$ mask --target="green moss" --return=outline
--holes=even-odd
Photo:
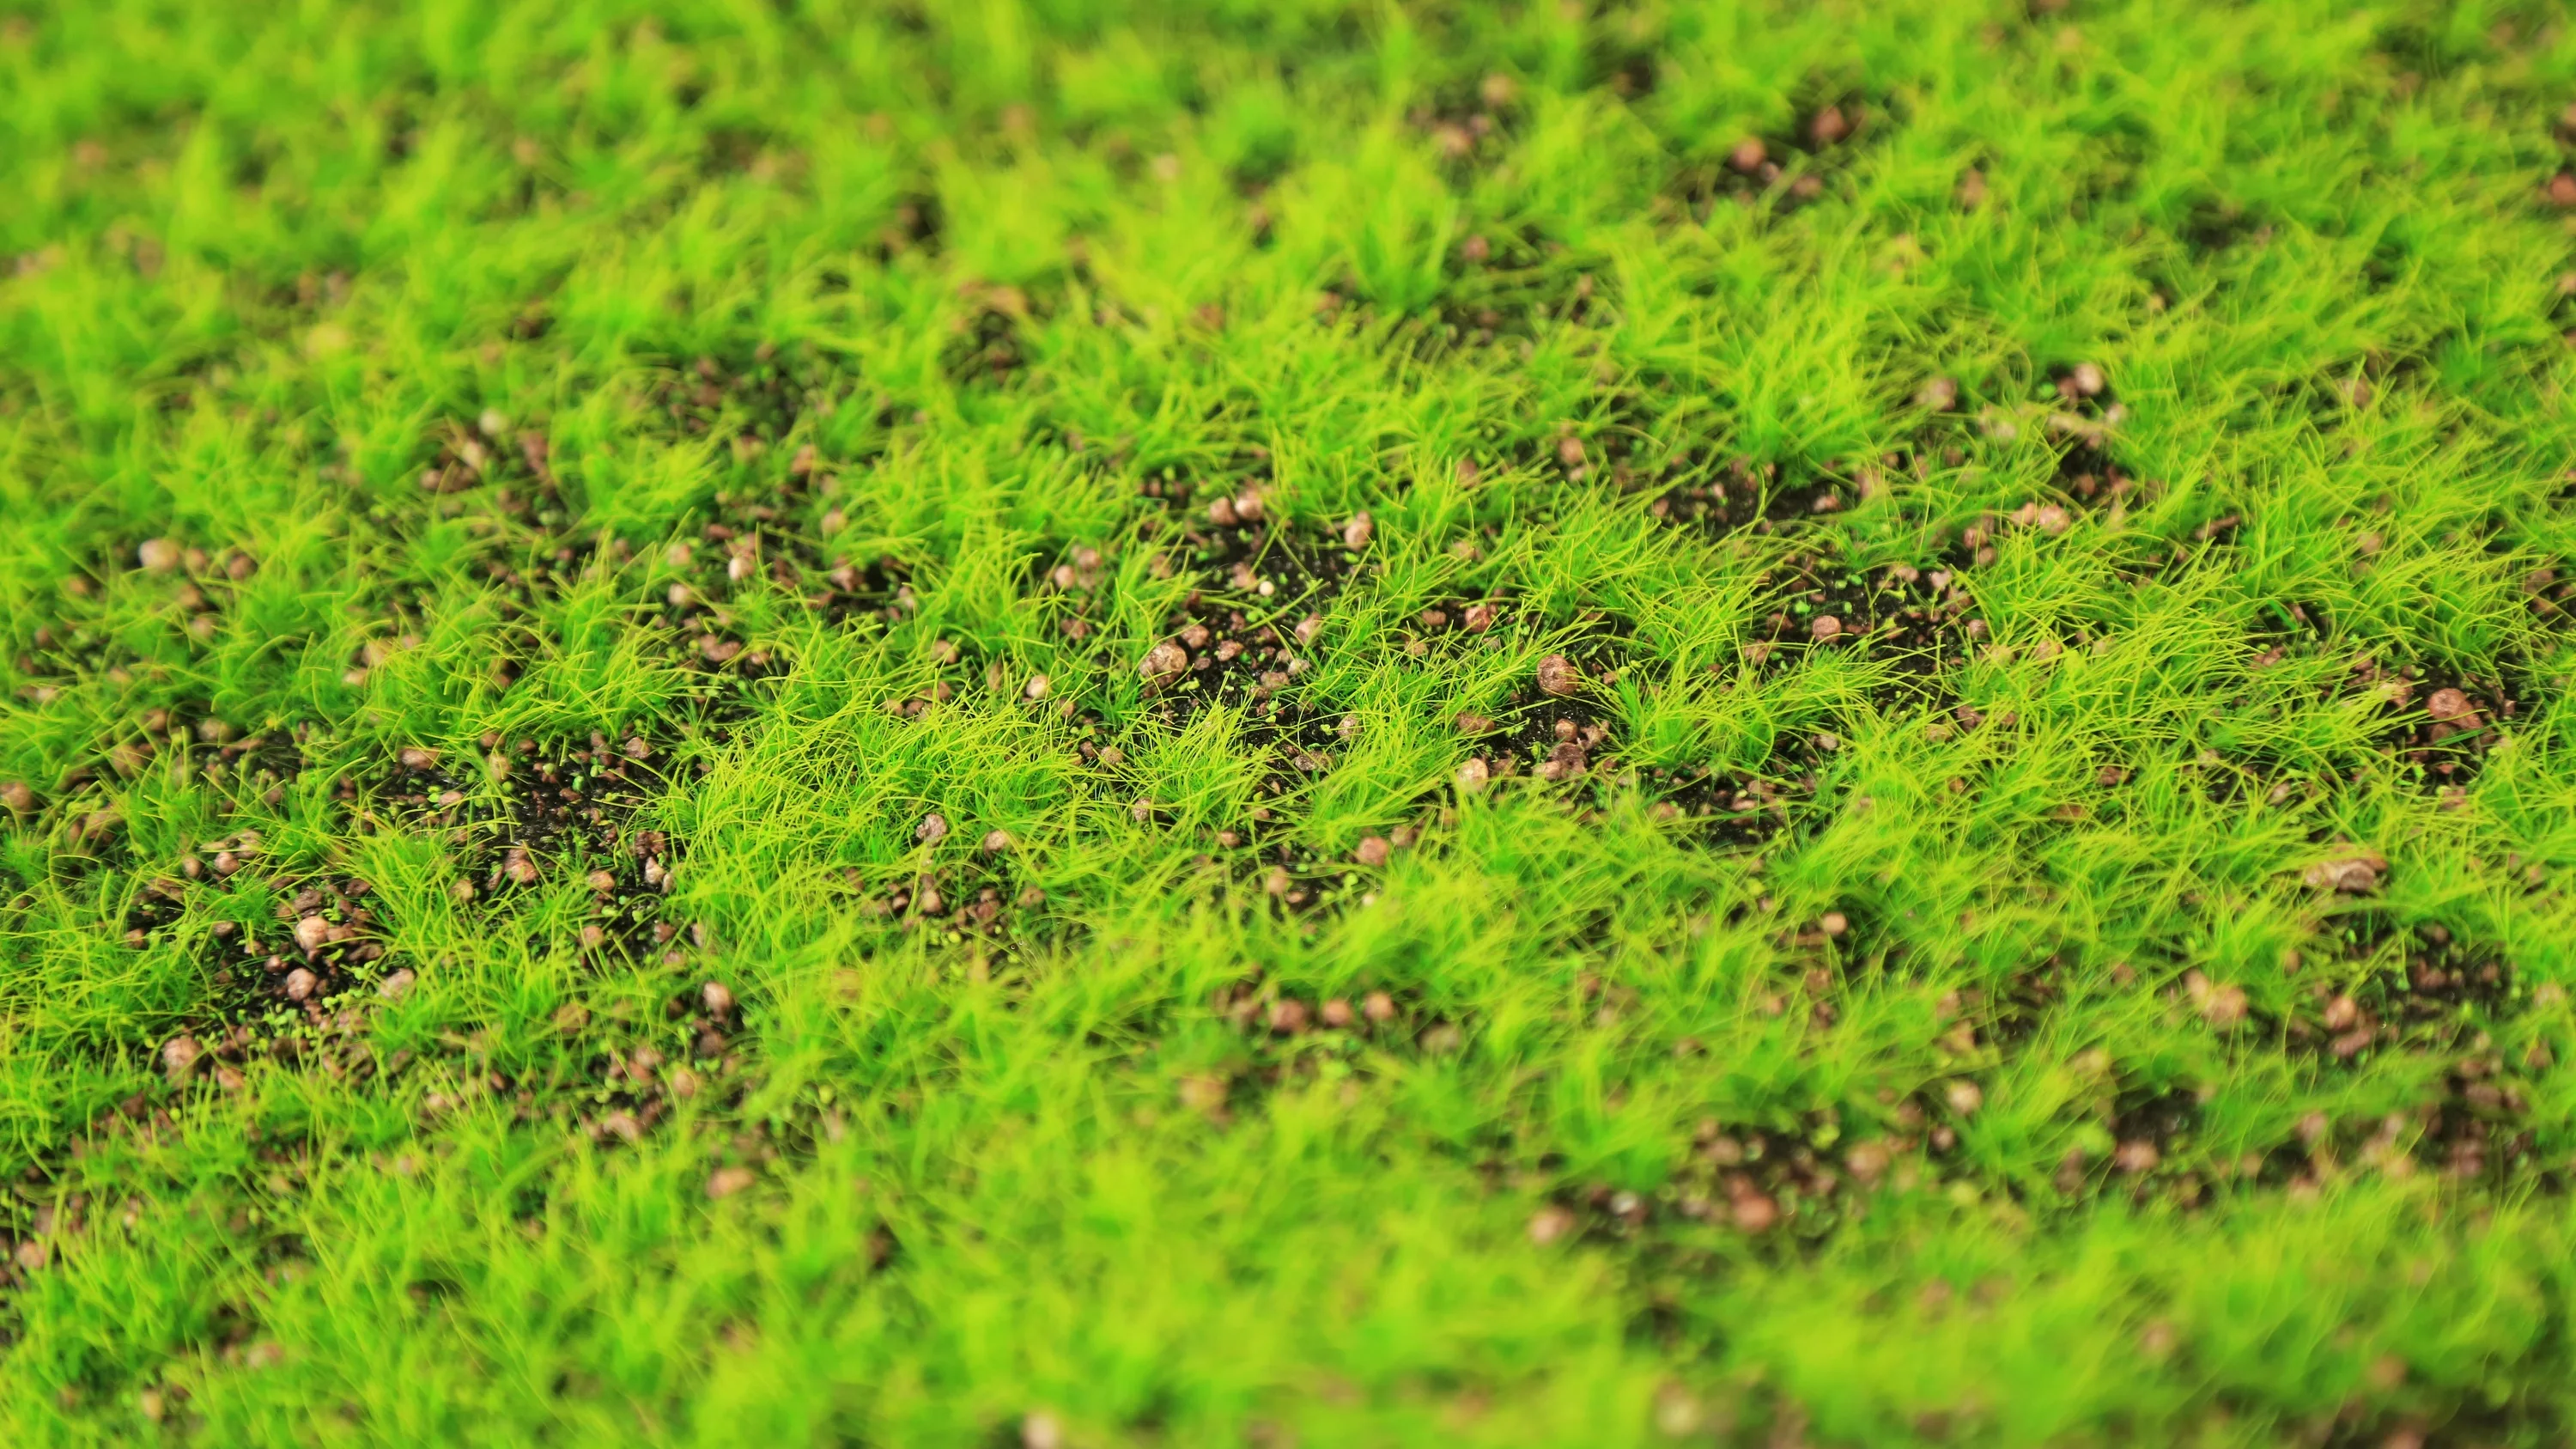
[[[11,1443],[1740,1444],[2561,1443],[2570,1429],[2567,1327],[2576,774],[2567,754],[2570,218],[2576,43],[2547,7],[2502,5],[1343,5],[155,4],[106,0],[0,16],[0,1114],[0,1419]]]

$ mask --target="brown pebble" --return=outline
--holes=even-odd
[[[161,1052],[162,1063],[165,1071],[174,1083],[182,1082],[191,1074],[204,1054],[204,1048],[191,1036],[179,1036],[166,1043]]]
[[[1940,375],[1929,380],[1918,390],[1915,399],[1918,405],[1930,411],[1947,411],[1955,406],[1959,395],[1959,386],[1955,379]]]
[[[2308,868],[2302,878],[2311,888],[2357,894],[2369,893],[2377,890],[2386,862],[2375,855],[2350,857],[2322,862]]]
[[[284,985],[285,994],[291,1002],[302,1003],[309,998],[318,984],[318,977],[310,970],[300,967],[288,973]]]
[[[1140,663],[1139,673],[1150,682],[1163,682],[1177,677],[1188,668],[1189,658],[1187,650],[1177,641],[1167,640],[1151,649]]]
[[[1366,867],[1375,868],[1385,866],[1390,856],[1390,843],[1383,837],[1371,835],[1362,839],[1356,848],[1355,857],[1359,864]]]
[[[1568,468],[1579,466],[1584,462],[1584,448],[1581,440],[1574,436],[1568,435],[1559,439],[1556,450],[1561,463]]]
[[[1749,175],[1758,171],[1767,159],[1767,146],[1758,138],[1748,137],[1733,145],[1728,156],[1728,165],[1738,173]]]
[[[1837,911],[1824,913],[1819,923],[1821,929],[1827,936],[1840,937],[1849,930],[1849,921],[1844,913]]]
[[[10,781],[0,785],[0,807],[4,807],[14,814],[25,815],[36,810],[37,799],[31,788],[19,781]]]
[[[1490,767],[1482,757],[1468,759],[1456,769],[1455,778],[1458,789],[1465,793],[1478,793],[1486,787],[1490,778]]]
[[[2160,1162],[2160,1152],[2153,1142],[2141,1138],[2120,1143],[2114,1154],[2114,1165],[2122,1172],[2135,1175],[2151,1171]]]
[[[1470,711],[1461,711],[1453,718],[1453,725],[1458,732],[1471,735],[1488,733],[1493,729],[1494,723],[1492,719]]]
[[[720,1200],[749,1188],[757,1178],[751,1168],[740,1166],[729,1166],[716,1170],[708,1179],[706,1193],[710,1199]]]
[[[1577,1225],[1576,1215],[1570,1210],[1559,1205],[1550,1205],[1539,1210],[1529,1219],[1526,1231],[1531,1242],[1540,1246],[1553,1244],[1571,1233]]]
[[[1745,1191],[1731,1199],[1731,1217],[1738,1228],[1749,1233],[1764,1233],[1777,1224],[1781,1213],[1777,1204],[1769,1195],[1756,1191]]]
[[[1013,839],[1006,830],[996,829],[987,833],[980,842],[980,849],[986,854],[991,855],[1007,852],[1013,845]]]
[[[1469,606],[1464,612],[1462,618],[1463,627],[1470,632],[1481,633],[1490,630],[1496,620],[1496,611],[1491,603],[1479,602]]]
[[[2340,1032],[2352,1028],[2360,1019],[2360,1009],[2358,1003],[2348,993],[2332,998],[2324,1010],[2324,1023],[2328,1030]]]
[[[1374,526],[1372,516],[1364,510],[1351,518],[1341,530],[1341,538],[1344,548],[1353,551],[1364,549],[1372,539]]]
[[[319,915],[309,915],[298,920],[293,931],[298,946],[309,954],[318,950],[329,941],[330,923]]]
[[[2427,697],[2425,706],[2429,716],[2436,721],[2451,722],[2455,721],[2475,726],[2475,714],[2470,702],[2464,692],[2456,688],[2445,688],[2435,691]]]
[[[378,982],[377,989],[380,996],[388,1000],[397,1000],[408,994],[416,981],[416,974],[406,967],[389,973]]]
[[[403,768],[422,772],[435,767],[441,756],[437,750],[420,747],[404,747],[399,754],[399,761]]]
[[[1875,1183],[1892,1164],[1893,1156],[1891,1149],[1882,1141],[1874,1140],[1856,1144],[1845,1153],[1845,1166],[1855,1178],[1865,1184]]]
[[[2229,1030],[2245,1022],[2249,1009],[2247,994],[2241,987],[2230,984],[2210,988],[2200,1006],[2201,1016],[2212,1026],[2221,1030]]]
[[[182,558],[182,552],[178,545],[166,538],[147,539],[138,547],[137,554],[139,565],[146,570],[164,573],[177,570]]]
[[[1817,113],[1810,123],[1809,134],[1817,145],[1832,145],[1846,138],[1850,132],[1850,122],[1840,107],[1829,105]]]
[[[937,813],[925,814],[917,826],[915,836],[917,842],[934,845],[946,837],[949,831],[948,823],[943,816]]]
[[[2550,201],[2561,208],[2576,208],[2576,175],[2562,170],[2554,176],[2548,184],[2547,194]]]
[[[1324,1002],[1319,1013],[1321,1021],[1326,1027],[1340,1029],[1350,1027],[1357,1018],[1348,999],[1336,997]]]
[[[1810,624],[1810,632],[1813,638],[1820,641],[1833,639],[1843,633],[1843,626],[1838,617],[1829,614],[1816,617]]]
[[[2068,380],[2078,394],[2088,397],[2099,395],[2107,387],[2107,379],[2102,368],[2091,362],[2078,363],[2071,371]]]
[[[1390,994],[1382,990],[1368,992],[1363,998],[1361,1010],[1366,1019],[1373,1024],[1382,1025],[1394,1019],[1397,1013],[1395,1004]]]
[[[1978,1084],[1971,1080],[1962,1079],[1950,1082],[1944,1091],[1944,1099],[1953,1112],[1963,1117],[1975,1114],[1982,1106],[1982,1092]]]
[[[702,985],[700,996],[705,1009],[711,1016],[724,1017],[731,1013],[736,1003],[733,994],[724,983],[710,980]]]
[[[1051,680],[1046,674],[1034,674],[1025,684],[1022,692],[1024,699],[1032,702],[1041,701],[1047,698],[1051,691]]]
[[[1279,1035],[1294,1035],[1306,1029],[1309,1023],[1309,1009],[1301,1002],[1293,998],[1283,998],[1270,1005],[1267,1018],[1270,1029]]]
[[[1555,697],[1572,696],[1580,691],[1584,682],[1582,674],[1572,661],[1562,654],[1550,654],[1540,661],[1536,671],[1536,682],[1541,691]]]

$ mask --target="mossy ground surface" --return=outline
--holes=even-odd
[[[2575,647],[2571,647],[2576,36],[2546,3],[1453,3],[0,1],[0,1436],[15,1444],[1311,1445],[2564,1444],[2576,1422]]]

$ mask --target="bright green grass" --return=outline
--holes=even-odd
[[[0,781],[23,785],[0,836],[0,1436],[10,1443],[967,1445],[2563,1443],[2576,1424],[2576,1017],[2576,758],[2553,579],[2576,545],[2564,208],[2576,39],[2550,4],[1639,4],[1017,3],[0,0]],[[1289,686],[1326,741],[1286,747],[1232,705],[1168,724],[1137,670],[1194,583],[1146,482],[1206,504],[1249,485],[1308,539],[1366,509],[1375,529]],[[395,801],[400,750],[431,747],[487,803],[480,737],[580,747],[642,734],[671,780],[620,832],[536,854],[524,889]],[[243,1018],[217,922],[260,930],[307,883],[364,878],[382,951],[307,1051],[164,1075],[163,1044]],[[1989,512],[1992,555],[1955,581],[1986,635],[1925,677],[1882,650],[1809,647],[1790,562],[1933,568]],[[1543,655],[1582,658],[1601,741],[1581,779],[1456,789],[1462,709],[1513,721]],[[669,947],[584,950],[588,871],[651,829],[670,839]],[[1851,506],[1732,534],[1649,512],[1740,458]],[[2516,699],[2453,795],[2399,754],[2446,680]],[[2125,410],[2102,444],[2136,490],[2084,499],[2047,418],[2084,362]],[[1707,767],[1778,788],[1762,844],[1657,810]],[[909,568],[910,606],[838,620],[803,599],[837,558]],[[2428,927],[2495,980],[2416,1012],[2403,970]],[[925,872],[962,905],[990,874],[999,934],[885,916]],[[1332,899],[1280,911],[1241,832],[1254,812]],[[303,744],[293,781],[225,768],[197,720]],[[748,653],[716,671],[661,616],[685,578]],[[1386,1027],[1273,1035],[1266,1012],[1388,992]],[[176,884],[133,946],[149,887],[257,831],[234,885]],[[738,581],[703,525],[766,507],[767,553]],[[420,488],[493,411],[488,478]],[[1500,625],[1422,638],[1419,611],[1492,596]],[[1860,130],[1809,159],[1780,149],[1837,101]],[[653,1086],[611,1101],[608,1064],[651,1046]],[[2387,868],[2336,893],[2309,868],[2368,851]],[[1749,134],[1790,166],[1768,184],[1727,166]],[[706,430],[673,416],[715,359]],[[556,490],[534,489],[518,438],[543,438]],[[704,981],[739,1002],[701,1047]],[[2356,657],[2424,678],[2394,699]],[[1089,548],[1096,586],[1047,582]]]

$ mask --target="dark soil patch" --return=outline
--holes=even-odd
[[[2366,656],[2356,661],[2348,687],[2377,693],[2383,701],[2380,713],[2387,723],[2380,736],[2380,750],[2404,765],[2423,787],[2439,791],[2462,789],[2475,778],[2487,755],[2504,741],[2506,729],[2522,720],[2524,702],[2502,673],[2474,674],[2436,665],[2384,666]]]
[[[2270,239],[2276,223],[2269,211],[2208,190],[2178,204],[2171,232],[2191,260],[2205,266],[2243,247],[2261,245]],[[2178,292],[2186,289],[2174,287],[2167,290]]]
[[[1983,621],[1968,615],[1973,603],[1953,570],[1896,564],[1869,571],[1817,552],[1793,555],[1784,565],[1786,590],[1745,653],[1754,664],[1786,663],[1811,650],[1852,650],[1889,661],[1919,682],[1964,664],[1987,637]]]
[[[829,544],[849,523],[839,509],[826,506],[814,531],[801,522],[818,501],[827,503],[838,486],[809,445],[791,458],[783,479],[751,496],[721,490],[695,538],[666,544],[658,561],[666,577],[648,621],[663,633],[672,660],[702,678],[696,693],[715,701],[737,692],[744,683],[779,672],[784,664],[750,637],[743,623],[743,598],[753,590],[774,589],[790,596],[796,606],[833,625],[864,617],[897,626],[918,611],[911,563],[892,554],[860,559]]]
[[[1709,769],[1651,770],[1643,783],[1660,798],[1658,814],[1691,827],[1703,842],[1722,849],[1754,848],[1767,843],[1792,826],[1797,814],[1813,801],[1817,783],[1813,771],[1795,772],[1795,757],[1788,760],[1792,772],[1779,775]]]
[[[1650,1190],[1630,1190],[1602,1181],[1556,1191],[1528,1224],[1531,1238],[1543,1244],[1579,1240],[1624,1247],[1652,1272],[1712,1272],[1744,1244],[1756,1244],[1773,1253],[1812,1251],[1865,1206],[1868,1193],[1883,1181],[1915,1182],[1937,1174],[1925,1157],[1925,1120],[1919,1108],[1907,1102],[1897,1134],[1848,1142],[1831,1113],[1818,1113],[1790,1128],[1704,1120],[1695,1130],[1690,1151],[1663,1183]]]
[[[222,1028],[242,1026],[281,1011],[319,1022],[325,1004],[376,977],[386,953],[374,930],[377,921],[368,881],[328,873],[300,883],[265,877],[260,870],[264,842],[256,831],[241,831],[181,857],[180,873],[147,883],[127,918],[128,945],[139,947],[179,922],[189,899],[213,897],[208,908],[218,916],[199,945],[201,971],[211,993],[203,1014]]]
[[[2545,566],[2531,569],[2520,582],[2530,611],[2540,621],[2553,629],[2564,630],[2576,625],[2576,581],[2563,578],[2559,568]]]
[[[2342,990],[2358,1007],[2370,1037],[2360,1045],[2403,1039],[2421,1045],[2448,1042],[2465,1023],[2494,1022],[2520,1009],[2511,967],[2494,944],[2470,941],[2435,923],[2406,928],[2379,911],[2359,911],[2338,918],[2328,937],[2336,961],[2355,962],[2377,956],[2391,941],[2401,944],[2401,961]],[[2333,997],[2333,981],[2318,980],[2311,993]],[[2314,974],[2330,978],[2333,968],[2327,964]],[[2302,1037],[2294,1022],[2289,1032],[2294,1040]]]
[[[597,905],[581,931],[584,950],[638,953],[667,944],[677,932],[657,917],[679,851],[658,832],[625,832],[634,813],[666,786],[641,738],[614,752],[596,735],[590,748],[492,740],[484,768],[416,749],[380,772],[355,771],[338,780],[334,796],[353,811],[373,802],[411,828],[442,835],[460,869],[458,898],[497,904],[559,870],[580,869],[594,886]],[[372,982],[400,991],[409,971],[386,965],[370,883],[336,873],[281,880],[264,872],[265,846],[258,831],[242,830],[182,854],[175,873],[146,884],[129,915],[127,941],[137,947],[178,924],[191,897],[210,897],[215,920],[200,943],[202,974],[213,992],[203,1011],[214,1035],[256,1022],[272,1037],[298,1017],[318,1026],[328,1005]],[[277,757],[260,769],[292,776],[304,768],[301,750],[250,740],[237,741],[245,758]]]
[[[1215,702],[1236,705],[1265,720],[1278,713],[1274,700],[1311,666],[1311,653],[1324,643],[1325,611],[1346,586],[1365,554],[1328,529],[1308,531],[1271,519],[1256,490],[1246,489],[1231,498],[1218,497],[1174,538],[1164,538],[1165,559],[1185,567],[1198,583],[1166,626],[1165,645],[1178,650],[1139,663],[1160,713],[1177,723]]]
[[[1017,315],[989,307],[977,311],[942,353],[942,368],[952,380],[962,384],[999,385],[1023,367],[1027,360]]]
[[[1518,86],[1503,76],[1490,76],[1473,84],[1461,78],[1439,86],[1427,102],[1409,111],[1406,121],[1433,143],[1453,180],[1465,181],[1490,164],[1490,158],[1508,145],[1513,123],[1522,112]]]
[[[1346,996],[1320,998],[1257,976],[1216,991],[1210,1008],[1244,1044],[1245,1058],[1231,1077],[1227,1107],[1238,1107],[1287,1081],[1312,1077],[1323,1059],[1339,1058],[1357,1065],[1368,1051],[1386,1051],[1425,1056],[1445,1055],[1461,1049],[1465,1028],[1426,1005],[1414,992],[1365,987]]]
[[[2510,1056],[2496,1044],[2525,999],[2501,950],[2431,923],[2405,927],[2379,911],[2360,911],[2339,918],[2326,943],[2332,955],[2300,971],[2312,981],[2299,1008],[2281,1028],[2291,1050],[2325,1062],[2349,1062],[2371,1052],[2398,1051],[2442,1060],[2447,1066],[2438,1092],[2406,1113],[2370,1123],[2311,1124],[2298,1145],[2277,1152],[2282,1170],[2298,1173],[2320,1154],[2355,1155],[2386,1170],[2408,1171],[2408,1164],[2465,1179],[2532,1180],[2554,1192],[2560,1186],[2555,1171],[2535,1173],[2537,1163],[2526,1074],[2549,1067],[2548,1056]],[[2362,978],[2352,979],[2351,964],[2376,961]]]
[[[660,906],[680,859],[681,849],[661,831],[629,829],[636,814],[668,788],[659,750],[639,735],[617,744],[594,732],[587,745],[485,736],[482,760],[409,750],[378,788],[397,818],[419,831],[443,834],[459,870],[457,898],[497,907],[562,871],[580,871],[595,900],[580,935],[584,950],[635,955],[670,946],[678,929],[661,918]]]
[[[2108,1127],[2116,1142],[2108,1159],[2089,1163],[2072,1153],[2060,1166],[2056,1184],[2061,1191],[2108,1190],[2121,1183],[2137,1195],[2174,1186],[2199,1125],[2201,1104],[2198,1092],[2184,1087],[2153,1087],[2128,1083],[2116,1094]],[[2185,1188],[2196,1198],[2195,1188]]]
[[[854,868],[843,877],[861,896],[860,909],[868,916],[897,922],[907,931],[927,931],[939,937],[947,946],[977,949],[989,960],[1005,959],[1031,927],[1044,925],[1045,893],[1033,886],[1018,884],[1005,859],[990,857],[976,864],[946,867],[927,873],[908,873],[887,882],[874,882]]]
[[[1333,530],[1306,531],[1269,519],[1254,490],[1210,503],[1204,525],[1193,524],[1165,543],[1165,559],[1183,559],[1198,582],[1165,624],[1166,633],[1136,666],[1143,679],[1148,709],[1167,724],[1179,725],[1207,708],[1223,705],[1243,711],[1254,739],[1270,748],[1277,763],[1263,790],[1273,796],[1293,789],[1302,777],[1325,771],[1343,739],[1341,719],[1311,708],[1296,692],[1320,650],[1329,646],[1326,612],[1360,566],[1366,545],[1353,549]]]
[[[1696,219],[1705,220],[1715,205],[1764,206],[1783,214],[1825,198],[1839,174],[1849,169],[1860,152],[1892,132],[1892,115],[1884,101],[1855,92],[1814,90],[1795,107],[1796,122],[1788,128],[1737,140],[1724,156],[1685,167],[1667,189]]]
[[[1648,515],[1667,522],[1693,526],[1717,535],[1747,531],[1767,535],[1851,508],[1865,493],[1864,484],[1810,476],[1783,482],[1779,463],[1759,464],[1739,457],[1713,469],[1703,468],[1663,488],[1648,506]]]
[[[830,399],[828,369],[807,349],[782,350],[763,342],[742,355],[699,355],[685,369],[662,375],[646,395],[646,406],[679,433],[691,436],[719,435],[733,439],[738,461],[747,463],[790,434],[803,414]]]

